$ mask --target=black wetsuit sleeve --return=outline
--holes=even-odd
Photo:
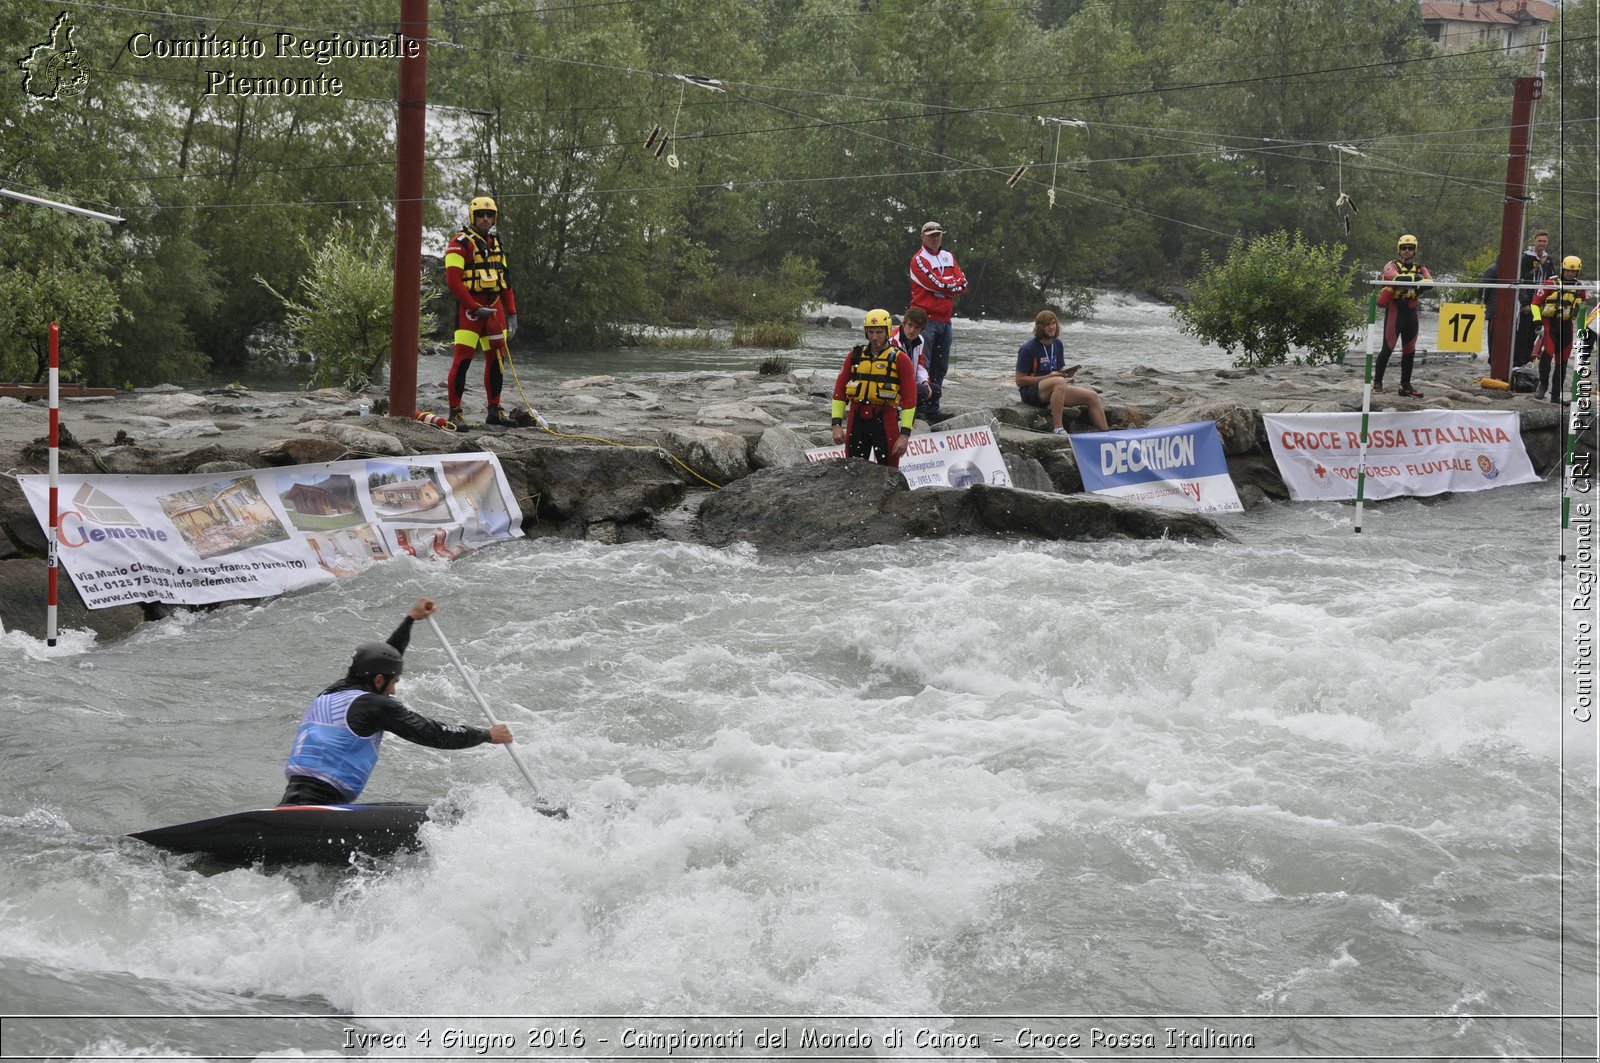
[[[408,614],[388,638],[387,643],[396,650],[403,655],[408,647],[414,622]]]
[[[476,727],[441,723],[411,710],[395,698],[375,693],[366,693],[354,700],[347,711],[346,721],[351,731],[363,738],[383,730],[411,742],[433,748],[448,749],[470,748],[490,741],[489,731]]]

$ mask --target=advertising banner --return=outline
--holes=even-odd
[[[1244,511],[1232,482],[1215,423],[1206,421],[1159,428],[1076,434],[1069,437],[1086,490],[1144,504],[1209,513]]]
[[[1013,486],[992,429],[984,427],[932,432],[913,436],[898,468],[912,489],[930,486],[966,487],[978,482],[996,486]],[[845,446],[839,445],[810,449],[805,453],[809,461],[817,461],[845,457]]]
[[[1369,499],[1474,491],[1538,481],[1520,438],[1520,419],[1515,412],[1424,411],[1370,414],[1364,495]],[[1359,472],[1361,413],[1300,413],[1263,416],[1273,455],[1293,501],[1354,500]]]
[[[64,475],[59,478],[58,559],[90,609],[143,601],[193,605],[269,596],[355,574],[397,555],[448,561],[477,546],[521,536],[521,514],[496,457],[491,452],[346,461],[239,472],[166,476],[136,475]],[[28,502],[48,535],[48,476],[19,477]]]

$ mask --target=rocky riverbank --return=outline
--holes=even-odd
[[[910,493],[898,473],[861,462],[807,463],[804,450],[832,442],[827,428],[833,372],[671,374],[573,379],[528,396],[554,429],[472,427],[461,434],[362,412],[382,396],[343,392],[256,392],[235,388],[198,392],[169,387],[62,401],[61,471],[70,475],[219,472],[374,456],[490,450],[498,455],[522,507],[525,533],[613,541],[667,538],[721,545],[745,540],[769,551],[813,551],[950,535],[1053,539],[1230,537],[1224,527],[1207,517],[1134,505],[1085,493],[1068,440],[1050,433],[1044,412],[1019,404],[1010,374],[955,368],[946,381],[945,407],[957,415],[939,428],[993,424],[1015,487],[926,488]],[[1085,369],[1077,381],[1101,389],[1112,428],[1215,421],[1240,498],[1248,508],[1288,497],[1264,435],[1263,413],[1360,410],[1359,366],[1173,372],[1142,365],[1114,375]],[[47,471],[47,411],[43,402],[0,399],[0,499],[0,624],[43,636],[46,538],[13,476]],[[1484,365],[1456,362],[1427,367],[1422,401],[1385,395],[1375,409],[1445,408],[1515,410],[1533,467],[1545,474],[1561,461],[1565,424],[1563,406],[1476,386]],[[88,611],[62,578],[60,624],[114,638],[160,610],[138,605]],[[444,395],[425,385],[420,407],[442,409]],[[468,415],[482,424],[481,394],[469,394]]]

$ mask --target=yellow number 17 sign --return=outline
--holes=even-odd
[[[1485,317],[1485,307],[1478,304],[1441,303],[1439,314],[1436,350],[1477,353],[1482,353]]]

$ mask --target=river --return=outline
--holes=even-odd
[[[1562,540],[1558,481],[1369,507],[1359,536],[1348,505],[1275,503],[1222,519],[1239,543],[929,541],[789,559],[665,542],[610,545],[542,539],[490,547],[441,568],[401,558],[322,590],[166,619],[110,646],[70,631],[55,650],[18,633],[1,634],[0,1027],[6,1058],[560,1057],[777,1059],[803,1055],[926,1058],[1593,1058],[1596,987],[1596,723],[1579,721],[1593,693],[1592,610],[1580,606],[1579,559],[1593,566],[1592,531]],[[502,749],[437,752],[390,740],[365,798],[449,802],[460,820],[425,828],[421,853],[337,870],[213,869],[119,837],[127,831],[272,803],[290,738],[307,698],[341,673],[353,643],[381,638],[421,594],[440,601],[439,624],[517,737],[543,797],[570,808],[567,821],[548,819]],[[425,627],[414,636],[401,696],[437,718],[478,722],[468,688]],[[1226,365],[1138,308],[1153,331],[1080,335],[1083,362]],[[1005,362],[1027,326],[957,325],[956,360]],[[819,367],[840,345],[817,340]]]

